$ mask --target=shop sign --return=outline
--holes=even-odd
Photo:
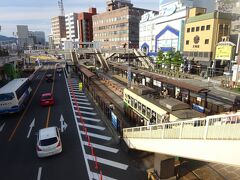
[[[216,52],[215,59],[222,60],[229,60],[233,59],[233,46],[229,45],[217,45],[216,50]]]
[[[113,125],[116,130],[118,126],[118,120],[116,115],[112,112],[111,111],[111,115],[112,125]]]

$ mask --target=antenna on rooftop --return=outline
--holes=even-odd
[[[63,2],[63,0],[59,0],[61,1],[58,1],[58,5],[60,12],[60,16],[65,16]]]

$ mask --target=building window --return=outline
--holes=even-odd
[[[191,30],[191,32],[195,32],[195,27],[192,27]]]
[[[204,57],[207,58],[209,53],[208,52],[204,52]]]
[[[207,25],[206,28],[206,30],[210,30],[210,25]]]
[[[189,45],[189,40],[186,40],[186,45]]]
[[[200,27],[196,27],[196,32],[199,31]]]
[[[205,26],[201,26],[201,31],[204,31],[205,30]]]
[[[187,32],[190,32],[190,28],[187,28]]]
[[[209,39],[205,39],[205,44],[209,44]]]

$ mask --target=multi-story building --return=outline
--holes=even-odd
[[[210,13],[206,13],[206,9],[202,8],[193,8],[189,10],[189,11],[185,27],[184,36],[184,55],[190,59],[192,59],[195,61],[199,61],[201,64],[209,66],[211,61],[214,60],[216,49],[216,45],[221,41],[223,37],[228,37],[230,34],[232,14],[224,13],[217,11]]]
[[[29,31],[29,33],[30,33],[33,38],[34,36],[34,43],[37,44],[45,45],[45,32],[41,31]]]
[[[49,44],[48,45],[50,50],[54,49],[54,45],[53,36],[51,33],[48,37],[48,40]]]
[[[78,39],[77,28],[77,24],[78,14],[76,13],[70,13],[66,15],[65,16],[66,33],[66,40],[73,40],[73,42],[76,38],[76,40]]]
[[[85,12],[79,13],[77,22],[78,28],[78,35],[80,47],[86,47],[88,43],[93,41],[93,29],[92,16],[97,14],[97,12],[96,8],[89,8],[89,12]]]
[[[159,50],[166,51],[171,51],[169,50],[177,51],[175,50],[183,51],[184,28],[187,15],[189,8],[194,7],[203,7],[207,8],[208,12],[214,11],[216,5],[215,1],[201,0],[202,1],[196,0],[160,0],[159,12],[152,11],[147,13],[142,16],[140,23],[140,38],[139,47],[143,50],[149,55],[156,56]]]
[[[57,17],[53,17],[51,20],[52,29],[53,41],[55,48],[57,48],[61,49],[61,38],[65,38],[66,36],[66,29],[65,20],[65,16],[55,16]]]
[[[133,4],[128,0],[108,0],[107,3],[107,11],[103,13],[96,15],[92,16],[93,22],[93,40],[101,43],[101,48],[116,48],[125,46],[126,47],[134,48],[138,48],[139,44],[139,24],[141,17],[144,13],[148,12],[149,10],[137,8],[133,7]]]
[[[18,42],[18,46],[21,48],[26,49],[29,47],[27,46],[31,46],[35,43],[33,43],[33,39],[29,37],[28,25],[27,27],[27,25],[17,25],[17,30]]]

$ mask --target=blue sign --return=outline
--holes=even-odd
[[[112,118],[112,123],[115,129],[117,129],[118,125],[118,122],[117,117],[112,111],[111,113],[111,118],[112,116],[111,120]]]
[[[205,108],[199,105],[193,103],[192,106],[193,109],[199,112],[204,113]]]

